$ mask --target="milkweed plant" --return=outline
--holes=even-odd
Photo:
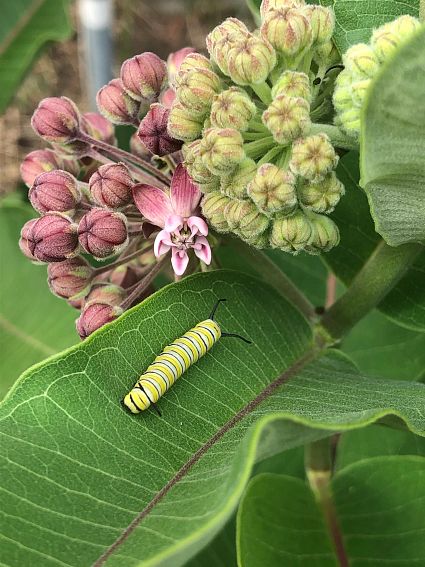
[[[18,247],[33,264],[46,264],[49,290],[76,310],[76,330],[83,341],[76,351],[95,344],[102,351],[102,339],[125,328],[126,311],[155,319],[155,297],[167,312],[166,299],[181,289],[179,304],[190,307],[184,291],[205,281],[208,294],[221,274],[221,252],[228,249],[258,275],[251,304],[253,327],[246,332],[253,344],[214,346],[217,359],[202,358],[203,380],[208,381],[208,364],[217,365],[209,388],[210,400],[198,398],[199,410],[180,410],[178,399],[187,383],[178,385],[161,415],[129,416],[119,403],[137,379],[132,364],[125,363],[129,381],[115,405],[130,425],[124,428],[134,447],[144,437],[135,454],[171,470],[169,478],[160,478],[139,513],[121,520],[124,531],[112,529],[90,554],[70,552],[68,565],[177,565],[201,564],[252,567],[311,565],[307,557],[316,557],[318,565],[378,565],[378,561],[409,561],[409,553],[401,540],[402,557],[360,542],[344,505],[356,514],[355,491],[361,475],[378,475],[369,492],[375,493],[391,476],[425,466],[417,454],[410,465],[397,456],[392,464],[377,457],[334,475],[342,430],[373,424],[388,414],[416,434],[425,435],[425,421],[410,414],[408,396],[424,409],[424,385],[410,383],[386,382],[370,386],[341,354],[342,339],[377,305],[395,322],[422,334],[425,324],[404,320],[393,292],[403,278],[405,301],[420,304],[419,291],[408,285],[412,263],[423,274],[425,151],[425,131],[403,138],[405,131],[424,124],[424,107],[396,106],[398,98],[422,74],[422,100],[424,93],[424,27],[414,15],[384,16],[361,42],[345,43],[340,40],[344,22],[338,22],[332,8],[296,0],[263,0],[256,16],[257,28],[230,16],[208,33],[204,51],[186,47],[170,54],[166,62],[150,51],[123,61],[119,75],[97,93],[98,112],[81,112],[67,96],[42,99],[31,118],[32,129],[50,146],[28,153],[20,168],[36,216],[23,225]],[[200,466],[206,452],[247,419],[257,433],[240,435],[222,471],[221,516],[210,500],[205,509],[195,501],[211,490],[207,481],[202,489],[176,487],[186,474]],[[324,261],[347,285],[323,307],[312,303],[285,273],[285,265],[302,268],[314,255]],[[264,443],[264,457],[301,445],[306,445],[305,470],[308,483],[265,469],[247,485],[242,479],[250,455]],[[156,436],[139,428],[142,418],[153,431],[164,428],[184,428],[186,455],[169,460],[177,433],[170,432],[170,445],[156,448]],[[172,491],[178,490],[188,525],[170,530],[161,526],[161,518],[179,515],[172,506]],[[315,380],[320,411],[310,398],[297,415],[297,401]],[[250,372],[262,373],[253,360],[272,369],[261,389],[250,383]],[[119,147],[114,126],[133,127],[128,151]],[[170,329],[162,347],[196,323],[173,329],[178,320],[171,317],[161,323]],[[385,505],[369,494],[371,509],[357,500],[359,513],[385,513]],[[354,232],[378,244],[364,256],[363,244],[349,244]],[[237,270],[222,275],[229,289],[244,288]],[[305,352],[294,344],[288,357],[285,343],[303,342],[301,326],[311,329]],[[361,189],[347,172],[347,159],[357,168],[360,154]],[[375,538],[389,536],[383,525],[376,529],[365,520],[364,532]],[[228,299],[222,314],[233,312],[228,328],[235,328],[239,310]],[[290,422],[291,428],[277,450],[266,448]],[[258,335],[270,316],[272,322],[265,347],[260,347]],[[232,348],[241,353],[238,371],[227,366]],[[192,353],[183,341],[173,351],[174,360]],[[416,521],[408,510],[412,530],[424,525],[423,509]],[[399,503],[391,489],[383,498],[390,509]],[[189,424],[199,412],[206,418],[204,429]],[[233,520],[223,528],[238,504],[235,545]],[[367,197],[375,228],[362,228],[370,217],[363,190]],[[158,345],[145,353],[150,362],[162,349]],[[205,386],[201,379],[190,393],[197,397]],[[397,87],[385,98],[385,85],[391,85],[391,75]],[[380,120],[383,124],[375,139],[369,132]],[[279,413],[281,426],[263,421]],[[132,480],[125,487],[136,497],[137,483]],[[51,565],[38,558],[20,565]],[[142,392],[139,404],[148,407],[151,399]],[[224,393],[221,403],[214,400],[214,387]],[[407,70],[401,82],[393,74],[405,66]],[[157,293],[159,277],[171,284]],[[335,384],[321,388],[319,375]],[[218,402],[219,413],[209,416],[208,410]],[[235,380],[245,384],[237,394],[233,389]],[[278,330],[281,324],[289,324],[288,336]],[[213,563],[208,550],[221,557],[221,562]],[[260,316],[255,314],[257,301],[264,304]],[[202,336],[196,339],[194,350],[202,349]],[[360,401],[349,408],[356,389]],[[140,510],[132,499],[126,510]],[[263,427],[263,442],[253,440]],[[198,474],[209,480],[208,466]],[[173,369],[173,382],[183,372]],[[229,552],[223,542],[233,537]],[[273,261],[280,254],[282,269]],[[158,362],[151,372],[162,373]],[[425,553],[415,548],[425,564]],[[348,487],[354,487],[351,505]],[[223,529],[211,546],[204,547]],[[264,299],[275,292],[274,302]],[[194,363],[189,357],[182,369]]]

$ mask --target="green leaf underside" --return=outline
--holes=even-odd
[[[345,550],[350,565],[361,567],[376,565],[399,567],[406,565],[422,564],[425,560],[425,510],[423,503],[425,496],[425,461],[422,457],[408,456],[376,457],[361,461],[344,469],[335,475],[332,484],[334,501]],[[265,474],[257,477],[251,482],[241,504],[238,516],[238,552],[241,565],[245,567],[271,567],[284,565],[288,567],[314,566],[319,567],[332,567],[337,565],[320,511],[307,484],[301,480],[281,475]]]
[[[195,557],[187,562],[184,567],[237,567],[236,548],[235,542],[236,540],[236,518],[232,519],[211,542],[208,546],[207,546]]]
[[[379,235],[375,232],[370,215],[367,199],[363,191],[358,185],[358,154],[351,152],[340,160],[338,168],[338,176],[346,187],[346,194],[336,208],[332,216],[340,229],[341,239],[339,246],[321,257],[343,282],[348,285],[372,253],[380,241]],[[379,305],[379,309],[396,323],[413,330],[420,331],[425,331],[425,288],[423,284],[425,275],[425,248],[423,253],[419,256],[407,273]]]
[[[379,75],[374,82],[365,105],[362,123],[361,182],[368,196],[376,229],[390,245],[395,246],[408,242],[425,242],[425,135],[425,103],[423,95],[425,83],[424,79],[425,55],[423,48],[425,41],[425,28],[423,28],[398,50]]]
[[[4,396],[12,384],[25,369],[37,362],[73,344],[78,340],[75,330],[74,320],[77,316],[77,312],[60,299],[53,296],[49,290],[47,283],[46,266],[34,266],[20,251],[18,245],[20,230],[24,223],[35,215],[29,207],[4,206],[0,207],[0,263],[2,267],[0,281],[0,399]]]
[[[167,287],[79,345],[27,371],[0,407],[1,456],[6,466],[2,472],[3,562],[9,565],[90,565],[109,548],[107,565],[182,565],[211,539],[228,520],[246,484],[255,461],[324,436],[333,431],[360,427],[392,413],[397,416],[413,431],[425,436],[425,385],[363,378],[346,358],[334,351],[312,364],[311,333],[305,319],[271,289],[248,276],[224,271],[194,276]],[[207,356],[190,369],[159,403],[164,416],[160,419],[152,412],[130,417],[119,402],[161,348],[207,315],[218,296],[228,300],[216,317],[225,331],[238,332],[253,339],[251,347],[235,339],[222,339]],[[111,545],[125,534],[124,539],[111,550]],[[288,378],[289,382],[282,388],[277,387]]]
[[[334,36],[334,40],[340,52],[344,53],[351,45],[362,42],[368,43],[370,39],[373,29],[393,20],[402,15],[407,14],[417,17],[419,10],[419,0],[320,0],[321,5],[330,6],[334,8],[336,19],[336,24]]]
[[[69,0],[14,0],[2,3],[2,16],[0,24],[0,74],[2,87],[0,91],[0,114],[5,109],[37,52],[49,40],[62,40],[70,36],[71,30],[67,12],[70,4]]]

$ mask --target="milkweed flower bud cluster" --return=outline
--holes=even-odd
[[[261,23],[259,29],[251,32],[244,23],[234,18],[228,18],[208,35],[206,42],[209,58],[196,53],[187,54],[175,76],[175,99],[169,113],[168,132],[184,143],[182,149],[185,167],[203,192],[202,209],[207,221],[217,232],[234,234],[253,246],[260,248],[275,247],[295,254],[303,250],[316,255],[338,244],[338,228],[326,215],[333,211],[345,189],[335,174],[338,156],[330,138],[313,121],[324,114],[324,101],[330,106],[332,93],[315,86],[325,78],[326,70],[335,60],[331,40],[335,24],[333,11],[326,7],[309,5],[301,0],[263,0],[261,7]]]
[[[359,137],[361,111],[370,84],[384,63],[390,58],[400,45],[412,36],[420,26],[419,20],[405,14],[394,21],[385,24],[374,31],[369,44],[362,43],[354,45],[343,56],[344,69],[337,78],[333,101],[337,114],[335,123],[349,135],[355,138]]]

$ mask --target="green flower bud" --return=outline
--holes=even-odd
[[[204,196],[201,203],[203,215],[204,215],[210,225],[218,232],[224,233],[229,232],[229,226],[224,213],[226,206],[231,200],[231,199],[219,193],[209,193]]]
[[[192,112],[204,117],[209,112],[214,96],[221,90],[221,82],[217,74],[210,70],[206,69],[200,69],[186,72],[180,80],[176,92],[177,100]]]
[[[311,91],[309,78],[307,74],[288,70],[282,74],[272,89],[272,95],[274,99],[279,95],[283,94],[289,97],[300,97],[306,99],[309,103],[311,100]]]
[[[192,141],[199,137],[202,131],[203,125],[203,121],[192,113],[179,102],[174,102],[171,108],[168,121],[168,133],[174,138],[185,141]]]
[[[259,209],[267,215],[271,215],[278,212],[289,214],[293,212],[297,206],[297,197],[295,189],[295,185],[296,177],[288,170],[284,170],[270,163],[266,163],[259,167],[256,175],[248,188],[248,194]]]
[[[197,183],[202,193],[207,194],[218,192],[220,192],[220,178],[216,176],[212,176],[211,180],[207,182],[199,182]]]
[[[264,19],[267,13],[274,10],[284,8],[289,8],[300,7],[305,5],[305,0],[262,0],[260,8],[260,14],[262,19]]]
[[[180,66],[177,74],[175,78],[175,83],[178,88],[182,82],[187,74],[196,71],[202,70],[213,71],[213,67],[209,59],[201,54],[194,52],[196,53],[191,53],[186,56]]]
[[[400,39],[397,33],[389,29],[388,25],[379,28],[373,32],[371,40],[371,46],[380,63],[385,62],[392,53],[396,50],[400,43]]]
[[[321,181],[317,183],[306,182],[302,183],[298,190],[298,196],[301,203],[304,207],[318,213],[324,213],[328,214],[333,211],[335,207],[338,203],[341,197],[345,192],[344,185],[338,179],[335,172],[331,172]]]
[[[336,125],[338,125],[349,135],[355,138],[359,137],[361,123],[360,118],[361,113],[360,108],[352,107],[344,112],[340,113],[335,120]]]
[[[292,148],[292,154],[289,166],[294,174],[315,182],[319,181],[336,167],[339,159],[327,135],[323,133],[318,134],[299,139],[294,142]]]
[[[308,17],[312,31],[312,40],[314,45],[322,45],[332,39],[335,25],[335,16],[332,9],[317,5],[310,5],[305,7],[303,11]]]
[[[334,44],[332,40],[330,40],[321,44],[316,47],[313,59],[320,65],[325,63],[330,66],[336,64],[340,62],[340,57],[339,53]]]
[[[214,175],[210,171],[205,165],[202,159],[201,152],[201,140],[196,140],[190,144],[190,149],[185,151],[185,165],[189,173],[193,180],[197,183],[210,183],[214,179]]]
[[[204,136],[201,143],[200,151],[204,165],[215,175],[221,175],[229,172],[235,168],[244,158],[245,154],[243,146],[243,139],[240,133],[236,130],[228,128],[227,129],[211,128],[204,132]]]
[[[270,236],[268,231],[266,231],[261,234],[260,235],[248,238],[243,236],[242,234],[238,234],[239,237],[248,244],[258,249],[262,249],[269,248],[269,240]]]
[[[409,38],[413,34],[421,27],[421,23],[418,19],[408,15],[403,15],[398,18],[392,22],[388,24],[390,30],[395,32],[399,36],[400,40],[404,40]]]
[[[359,81],[353,82],[351,87],[352,95],[352,101],[355,107],[361,108],[363,104],[369,87],[372,80],[370,79],[364,79]]]
[[[373,49],[368,44],[360,43],[349,48],[343,57],[343,61],[346,68],[349,71],[356,77],[360,79],[373,78],[379,70],[379,61]]]
[[[228,63],[227,61],[229,50],[239,42],[243,41],[251,36],[250,32],[243,22],[235,18],[227,18],[224,22],[215,28],[213,30],[206,38],[206,43],[209,54],[219,67],[224,74],[228,75]]]
[[[236,84],[241,85],[259,84],[265,81],[269,74],[276,64],[276,54],[270,43],[261,37],[250,35],[249,37],[236,43],[229,51],[227,56],[228,74]]]
[[[278,248],[284,251],[296,254],[304,249],[310,244],[313,239],[314,233],[313,226],[304,212],[298,209],[292,216],[280,216],[273,221],[270,239],[270,243],[274,248]]]
[[[312,31],[310,23],[303,11],[304,8],[281,8],[267,11],[261,26],[261,33],[271,44],[277,51],[288,57],[293,57],[299,54],[312,43]]]
[[[325,215],[310,213],[308,217],[313,228],[313,237],[310,243],[305,248],[306,252],[315,255],[319,254],[323,252],[327,252],[339,244],[340,236],[338,228],[334,221]]]
[[[230,230],[235,231],[238,229],[241,221],[244,216],[249,213],[252,212],[255,207],[252,202],[246,200],[236,199],[229,198],[228,202],[224,210],[224,215],[228,224]]]
[[[262,115],[263,122],[272,134],[277,143],[286,145],[295,139],[308,133],[311,127],[310,112],[310,105],[306,99],[298,97],[292,97],[281,94],[276,97]]]
[[[250,120],[255,116],[257,110],[256,106],[245,91],[236,87],[232,87],[215,96],[212,105],[210,118],[212,126],[222,128],[233,128],[240,131],[247,131]]]
[[[333,102],[335,109],[339,112],[343,112],[352,108],[352,92],[351,88],[352,80],[351,74],[347,71],[342,71],[338,76],[335,82],[335,88],[333,96]]]
[[[237,232],[244,238],[249,240],[258,238],[261,235],[267,230],[270,224],[270,219],[264,214],[259,211],[255,206],[256,205],[251,204],[251,210],[241,218]]]
[[[254,177],[257,170],[257,165],[255,161],[249,158],[245,158],[231,173],[222,176],[221,181],[221,191],[228,196],[237,199],[244,199],[247,195],[247,186]]]

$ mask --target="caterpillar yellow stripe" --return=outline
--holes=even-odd
[[[130,392],[125,396],[123,403],[130,412],[135,414],[148,409],[151,405],[156,409],[155,405],[158,401],[187,369],[194,364],[211,349],[222,336],[236,337],[248,343],[251,342],[239,335],[226,333],[222,333],[220,326],[213,318],[219,303],[226,300],[221,299],[215,305],[209,318],[201,322],[174,341],[159,354],[140,377]]]

